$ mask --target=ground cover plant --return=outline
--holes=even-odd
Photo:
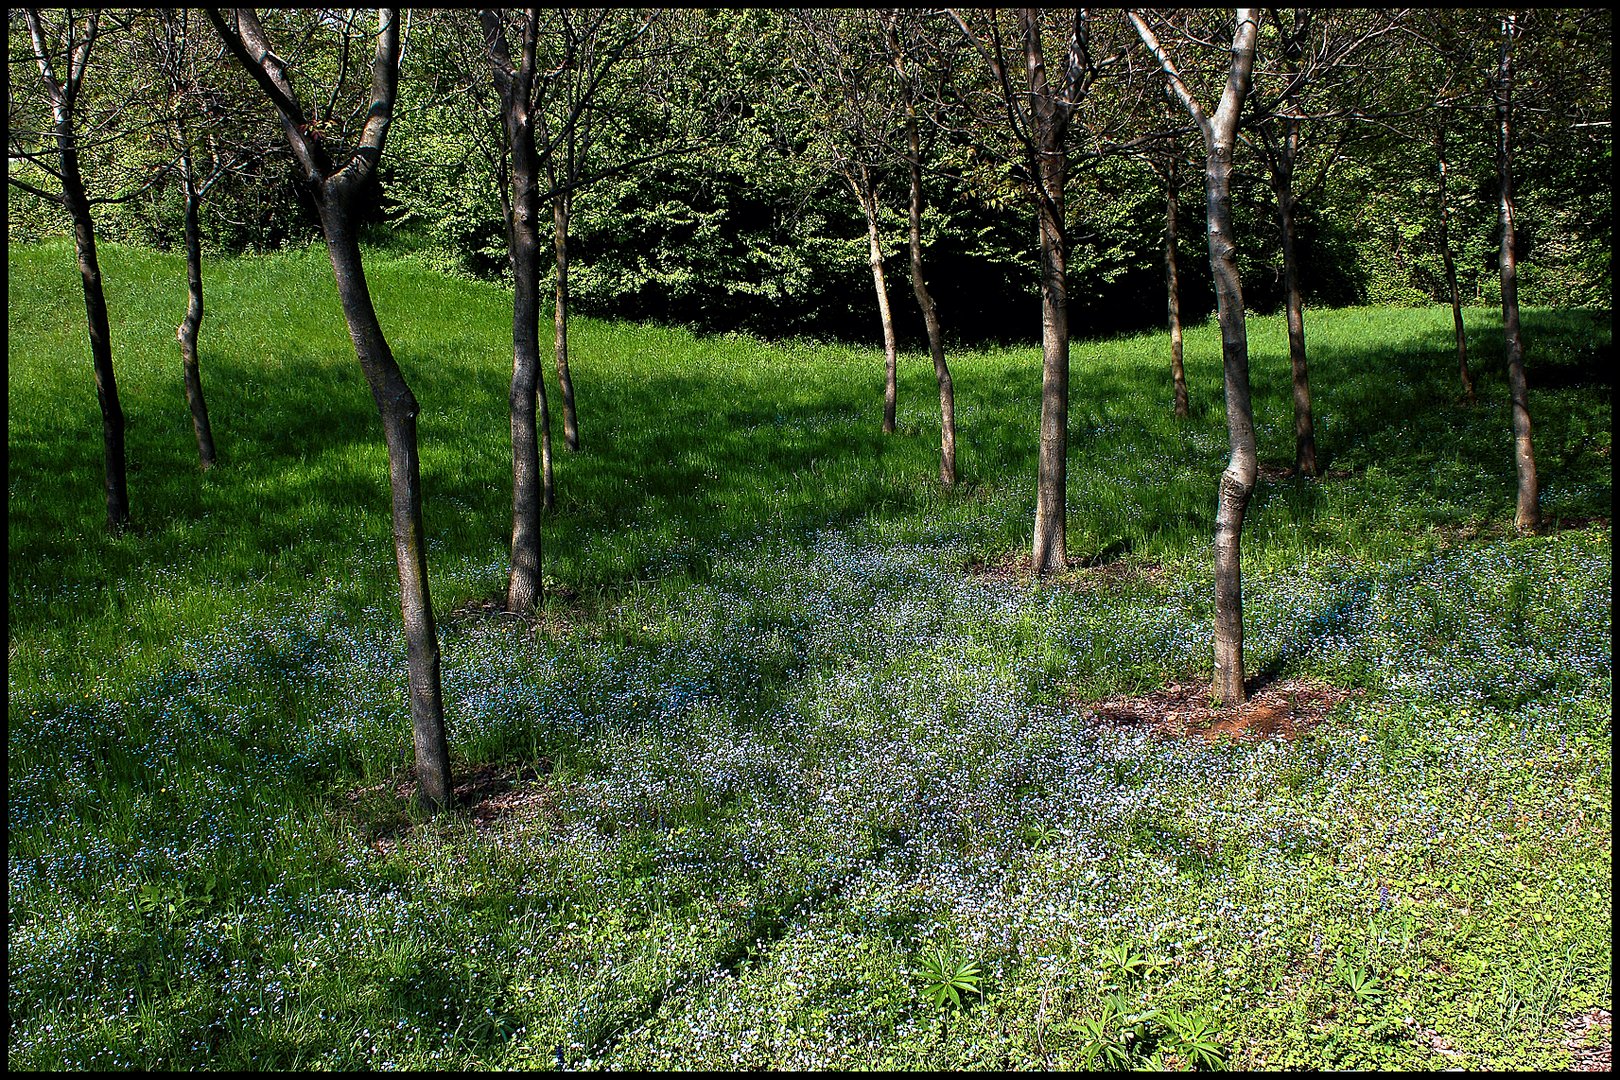
[[[939,489],[932,363],[903,355],[897,435],[878,434],[883,367],[877,350],[580,320],[570,336],[587,452],[558,458],[558,511],[546,519],[547,606],[535,621],[497,616],[509,506],[507,295],[385,258],[369,269],[383,324],[420,397],[425,511],[461,813],[424,821],[410,809],[409,734],[380,440],[320,249],[210,264],[211,321],[201,351],[221,464],[197,471],[172,330],[185,301],[180,258],[112,244],[102,256],[129,433],[132,531],[102,530],[96,438],[70,248],[58,240],[8,251],[8,1061],[18,1067],[1554,1067],[1604,1060],[1611,995],[1611,325],[1608,313],[1535,309],[1525,315],[1547,535],[1515,537],[1507,396],[1495,312],[1467,310],[1480,405],[1460,405],[1447,308],[1312,311],[1311,347],[1323,481],[1295,479],[1282,319],[1249,319],[1262,473],[1244,540],[1249,662],[1259,681],[1332,706],[1301,730],[1187,737],[1171,723],[1121,722],[1155,694],[1209,682],[1214,483],[1227,455],[1214,324],[1187,333],[1192,416],[1175,420],[1163,335],[1074,344],[1068,572],[1042,584],[1016,572],[1032,515],[1039,350],[956,351],[960,490]]]

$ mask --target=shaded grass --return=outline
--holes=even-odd
[[[1162,335],[1075,344],[1071,420],[1070,557],[1158,566],[1100,591],[972,581],[959,568],[1024,549],[1032,513],[1039,351],[1012,348],[955,356],[963,486],[940,491],[931,364],[903,356],[899,434],[880,437],[881,360],[861,350],[578,320],[571,332],[585,452],[559,455],[559,509],[545,524],[551,603],[541,628],[446,615],[501,588],[509,517],[507,296],[383,259],[369,269],[385,328],[419,398],[427,529],[453,747],[459,763],[518,760],[540,766],[546,814],[484,835],[455,820],[412,825],[387,854],[372,848],[376,825],[400,830],[406,811],[384,802],[337,814],[356,786],[396,781],[410,748],[380,432],[319,251],[210,263],[202,363],[223,464],[198,474],[172,338],[184,291],[179,259],[109,244],[104,262],[129,433],[134,531],[111,538],[101,528],[99,437],[69,248],[57,242],[9,252],[8,869],[10,1052],[22,1065],[541,1066],[565,1063],[992,1065],[1079,1062],[1077,1019],[1097,1010],[1102,945],[1122,941],[1175,960],[1171,976],[1131,987],[1144,1000],[1210,1010],[1234,1059],[1251,1064],[1435,1064],[1417,1016],[1480,1066],[1557,1063],[1549,1023],[1608,998],[1610,322],[1586,312],[1530,311],[1532,401],[1548,517],[1604,522],[1547,538],[1511,539],[1512,447],[1494,313],[1468,311],[1482,405],[1458,406],[1446,310],[1310,312],[1319,448],[1330,479],[1262,481],[1244,538],[1250,661],[1258,673],[1304,672],[1369,689],[1370,699],[1296,748],[1171,748],[1095,735],[1068,702],[1208,674],[1213,486],[1226,457],[1215,327],[1187,335],[1194,416],[1174,420]],[[1262,461],[1292,460],[1286,342],[1280,319],[1252,319],[1250,331]],[[945,1021],[925,1007],[910,970],[937,943],[973,953],[990,972],[986,1001]],[[1355,1002],[1334,972],[1339,959],[1373,969],[1407,1004]],[[1565,883],[1525,909],[1518,894],[1550,879]]]

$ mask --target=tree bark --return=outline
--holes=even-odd
[[[218,8],[204,11],[226,46],[279,111],[285,136],[320,219],[340,302],[355,350],[382,422],[389,463],[392,527],[407,652],[408,689],[420,800],[433,812],[449,807],[453,794],[440,684],[439,652],[427,576],[416,422],[419,407],[390,350],[375,314],[351,214],[354,196],[381,158],[397,95],[401,29],[398,9],[379,9],[376,51],[372,66],[371,104],[351,155],[335,169],[325,144],[303,119],[311,114],[302,106],[253,9],[236,9],[229,22]]]
[[[846,172],[846,179],[860,204],[866,221],[869,244],[869,259],[878,306],[884,343],[885,371],[884,409],[881,429],[883,434],[893,434],[896,430],[897,388],[897,346],[883,267],[884,260],[879,230],[877,201],[866,168],[858,166],[859,179],[855,172]]]
[[[565,446],[570,451],[579,451],[580,443],[569,362],[567,340],[568,273],[568,241],[571,207],[571,195],[564,191],[553,198],[554,236],[554,250],[556,278],[554,328],[556,364],[563,411]],[[553,506],[548,499],[547,507]]]
[[[1180,308],[1179,272],[1177,252],[1179,196],[1178,187],[1178,153],[1172,153],[1167,170],[1166,232],[1165,264],[1166,272],[1168,320],[1171,350],[1171,366],[1174,389],[1174,409],[1176,417],[1185,418],[1189,415],[1189,404],[1183,362],[1183,332]]]
[[[85,302],[89,342],[98,401],[102,418],[106,523],[110,531],[121,531],[131,524],[126,469],[125,422],[112,361],[109,323],[96,246],[94,226],[80,170],[76,139],[70,127],[59,121],[56,132],[62,172],[62,199],[73,223],[76,253]]]
[[[554,505],[549,418],[543,368],[539,360],[540,164],[536,150],[530,90],[534,76],[538,17],[536,9],[524,10],[519,61],[514,65],[506,36],[505,16],[494,9],[479,9],[491,63],[492,78],[501,103],[501,134],[504,145],[499,169],[502,181],[500,195],[513,279],[513,362],[509,409],[513,480],[511,558],[506,595],[506,609],[517,614],[534,610],[543,599],[541,511]]]
[[[914,101],[906,100],[907,118],[908,160],[910,176],[909,221],[909,242],[912,285],[925,324],[938,387],[941,415],[941,481],[947,488],[956,484],[956,434],[954,408],[954,383],[943,352],[942,330],[935,303],[926,286],[923,270],[921,231],[922,192],[920,158],[920,139]]]
[[[206,471],[216,464],[216,450],[201,381],[198,354],[198,340],[204,312],[201,260],[200,219],[201,195],[197,192],[189,151],[181,150],[182,180],[185,192],[184,237],[187,270],[188,302],[185,317],[176,329],[181,351],[185,397],[192,420],[201,470]]]
[[[1259,19],[1258,9],[1237,9],[1231,61],[1226,85],[1214,116],[1209,116],[1188,89],[1174,63],[1140,15],[1133,10],[1127,14],[1143,42],[1165,71],[1174,92],[1200,128],[1206,148],[1205,184],[1210,260],[1217,298],[1217,315],[1222,337],[1223,376],[1230,448],[1229,462],[1219,481],[1215,541],[1214,693],[1224,705],[1233,706],[1247,700],[1242,645],[1241,532],[1257,474],[1256,446],[1249,383],[1245,316],[1232,222],[1231,177],[1239,116],[1253,67]]]
[[[1232,165],[1232,145],[1217,145],[1208,156],[1206,174],[1211,266],[1216,286],[1218,317],[1222,338],[1223,369],[1230,452],[1229,462],[1220,479],[1215,533],[1215,690],[1222,703],[1235,706],[1247,699],[1244,672],[1240,540],[1247,508],[1253,492],[1257,473],[1256,445],[1249,386],[1245,315],[1232,228],[1230,180]]]
[[[550,490],[549,460],[542,460],[537,402],[543,402],[545,394],[542,367],[538,359],[539,337],[538,263],[540,255],[538,181],[532,159],[519,151],[527,136],[517,132],[513,145],[511,216],[509,220],[510,253],[514,278],[513,367],[509,404],[513,470],[513,504],[511,560],[506,599],[507,611],[524,614],[536,608],[543,598],[541,514]]]
[[[1040,170],[1042,191],[1038,210],[1042,277],[1043,365],[1036,508],[1031,564],[1038,574],[1066,570],[1066,469],[1069,374],[1064,216],[1065,161],[1060,144],[1048,145],[1043,148]]]
[[[341,304],[355,349],[382,421],[389,464],[392,528],[407,649],[409,694],[417,775],[423,800],[436,809],[451,803],[450,770],[440,685],[440,655],[428,583],[416,419],[420,408],[385,340],[373,306],[357,240],[348,210],[340,196],[329,189],[316,192],[316,201]]]
[[[1039,575],[1066,569],[1066,470],[1069,391],[1069,347],[1067,317],[1065,211],[1066,156],[1064,146],[1068,116],[1065,106],[1055,101],[1046,75],[1039,17],[1036,9],[1020,9],[1019,20],[1024,43],[1027,75],[1036,127],[1034,182],[1041,258],[1043,363],[1036,507],[1032,541],[1032,569]]]
[[[1291,364],[1297,474],[1314,477],[1318,475],[1303,323],[1303,305],[1299,277],[1296,238],[1295,203],[1292,184],[1293,163],[1297,153],[1298,121],[1291,117],[1287,121],[1283,163],[1274,172],[1279,213],[1284,272],[1286,324]]]
[[[1445,118],[1436,125],[1436,136],[1439,182],[1438,200],[1439,204],[1439,242],[1452,310],[1459,372],[1466,402],[1471,405],[1477,401],[1475,389],[1468,363],[1465,331],[1454,259],[1449,238],[1449,216],[1447,190],[1448,164],[1445,148]]]
[[[1538,483],[1533,448],[1516,277],[1516,237],[1511,144],[1513,70],[1512,47],[1518,32],[1515,15],[1503,17],[1503,41],[1496,84],[1496,107],[1499,132],[1498,163],[1501,228],[1500,270],[1506,357],[1511,397],[1517,480],[1515,527],[1523,532],[1536,532],[1540,527]]]

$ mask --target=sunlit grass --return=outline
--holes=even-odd
[[[880,436],[882,361],[876,350],[577,320],[571,334],[584,452],[558,455],[559,504],[544,533],[552,595],[540,627],[452,613],[501,589],[510,516],[508,295],[387,259],[368,267],[385,328],[418,396],[430,561],[456,767],[540,765],[528,808],[495,823],[417,822],[396,793],[410,745],[380,426],[343,326],[322,250],[209,263],[202,363],[222,464],[197,471],[173,334],[185,294],[179,258],[109,244],[103,256],[130,447],[133,532],[102,531],[99,427],[70,249],[62,242],[11,249],[8,313],[8,1055],[18,1067],[1079,1066],[1106,993],[1206,1017],[1233,1065],[1559,1067],[1564,1019],[1610,998],[1611,396],[1609,316],[1530,312],[1532,408],[1548,518],[1596,525],[1513,539],[1510,429],[1495,313],[1467,311],[1482,403],[1460,406],[1446,309],[1308,312],[1322,481],[1263,479],[1244,535],[1249,664],[1258,675],[1310,675],[1364,692],[1304,743],[1205,747],[1092,728],[1083,701],[1209,675],[1213,490],[1227,453],[1215,327],[1188,333],[1192,418],[1173,417],[1164,335],[1075,344],[1070,447],[1070,557],[1134,568],[1103,588],[972,578],[962,568],[1024,551],[1033,511],[1038,349],[954,353],[963,485],[939,489],[937,400],[927,357],[902,357],[899,433]],[[1280,318],[1249,324],[1262,462],[1293,460],[1286,342]],[[913,972],[936,948],[982,965],[983,998],[942,1015]],[[1106,950],[1122,943],[1164,964],[1149,977],[1111,975]],[[1383,993],[1356,997],[1347,970],[1376,977]]]

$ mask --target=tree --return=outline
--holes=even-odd
[[[435,811],[449,807],[452,797],[439,668],[440,656],[428,582],[416,420],[420,408],[383,335],[367,284],[356,226],[357,202],[365,182],[373,176],[382,157],[398,90],[401,29],[398,9],[379,9],[369,93],[351,148],[347,150],[344,119],[335,111],[347,70],[341,70],[323,109],[306,110],[295,91],[287,65],[274,49],[254,9],[207,9],[207,14],[229,50],[277,110],[302,181],[317,210],[333,270],[338,295],[359,361],[382,421],[389,463],[393,536],[407,649],[408,679],[416,767],[421,802]],[[339,69],[346,69],[349,52],[346,28]]]
[[[80,16],[69,10],[52,12],[27,8],[23,13],[32,46],[32,57],[40,78],[39,88],[49,113],[48,133],[15,122],[8,123],[8,156],[54,178],[57,190],[52,192],[23,179],[8,167],[9,184],[40,199],[60,202],[71,219],[86,311],[91,358],[102,422],[106,527],[119,532],[131,524],[126,468],[125,421],[112,360],[109,321],[96,248],[96,231],[91,206],[108,200],[88,195],[81,169],[81,106],[86,73],[103,22],[100,8]],[[45,147],[46,138],[53,144],[54,153]]]
[[[918,101],[922,97],[923,49],[929,43],[920,19],[914,14],[895,9],[884,14],[883,23],[894,64],[905,117],[906,155],[909,176],[908,241],[913,291],[923,317],[936,376],[941,412],[941,481],[947,487],[955,485],[957,477],[954,384],[943,350],[943,334],[936,304],[926,284],[923,268],[921,222],[923,205],[921,140],[918,119]]]
[[[1245,316],[1232,227],[1231,177],[1238,122],[1254,61],[1259,20],[1257,9],[1238,8],[1224,88],[1213,116],[1205,110],[1173,58],[1140,12],[1133,10],[1128,15],[1141,40],[1161,66],[1177,96],[1201,132],[1205,148],[1206,210],[1211,268],[1216,287],[1218,320],[1222,339],[1223,376],[1231,456],[1219,482],[1215,543],[1215,591],[1214,692],[1224,704],[1237,705],[1246,699],[1242,646],[1243,633],[1240,541],[1246,510],[1254,489],[1258,465],[1249,381]]]
[[[519,58],[515,63],[507,41],[506,17],[492,8],[479,11],[501,108],[510,172],[511,196],[504,204],[514,285],[513,372],[509,401],[513,467],[513,517],[511,555],[506,601],[508,611],[528,611],[539,603],[543,590],[540,515],[552,484],[541,485],[538,432],[548,425],[536,416],[537,393],[544,410],[544,378],[538,359],[539,177],[532,116],[531,87],[534,80],[539,20],[536,8],[522,13]]]
[[[480,8],[479,17],[500,109],[511,195],[503,199],[514,288],[513,375],[510,404],[513,457],[513,506],[512,561],[505,602],[509,611],[531,611],[542,599],[540,514],[555,498],[551,480],[549,419],[539,358],[539,217],[542,200],[552,201],[556,276],[555,351],[565,411],[565,436],[574,450],[579,444],[567,358],[568,228],[572,196],[591,178],[585,166],[597,132],[594,107],[608,74],[651,23],[645,17],[624,28],[614,21],[614,12],[556,12],[556,26],[543,28],[540,9],[529,8],[520,13]],[[541,58],[542,41],[549,41],[557,54]],[[508,34],[518,34],[515,56]],[[613,38],[610,26],[623,31]]]
[[[842,179],[861,210],[867,233],[868,258],[880,321],[885,359],[885,380],[881,433],[892,434],[896,431],[897,387],[897,342],[885,277],[880,212],[883,178],[896,105],[884,71],[889,62],[873,33],[879,29],[872,12],[801,9],[796,11],[797,40],[793,55],[826,167]]]
[[[1446,144],[1446,133],[1450,125],[1448,110],[1437,109],[1435,114],[1434,133],[1438,183],[1436,199],[1438,238],[1437,242],[1442,256],[1448,293],[1453,315],[1454,333],[1460,378],[1466,402],[1471,405],[1477,401],[1473,379],[1468,364],[1466,337],[1461,307],[1461,299],[1451,241],[1447,186],[1448,174],[1448,158]]]
[[[602,105],[609,76],[652,25],[657,13],[640,14],[612,9],[557,9],[551,14],[556,20],[540,38],[544,78],[530,82],[537,92],[533,115],[543,137],[535,145],[548,181],[553,220],[554,304],[554,353],[563,417],[565,447],[572,452],[581,447],[567,339],[569,292],[569,237],[574,197],[581,188],[601,177],[593,159],[613,110]]]
[[[1066,277],[1065,182],[1067,171],[1066,138],[1073,113],[1098,74],[1090,54],[1091,21],[1088,8],[1074,11],[1062,76],[1054,83],[1047,74],[1043,39],[1046,19],[1041,9],[1018,9],[1017,25],[1022,44],[1027,89],[1020,89],[1011,75],[1000,24],[993,14],[976,31],[955,11],[949,13],[988,66],[1011,132],[1022,154],[1017,170],[1036,211],[1040,237],[1043,365],[1036,505],[1032,544],[1032,568],[1038,575],[1066,569],[1066,471],[1069,374],[1068,286]]]
[[[1249,95],[1250,114],[1245,120],[1260,136],[1254,144],[1265,167],[1276,205],[1283,274],[1283,298],[1289,346],[1293,396],[1296,474],[1314,477],[1319,475],[1305,336],[1298,230],[1299,207],[1320,191],[1352,132],[1366,94],[1360,84],[1387,66],[1380,63],[1366,64],[1366,53],[1398,24],[1400,16],[1382,12],[1319,11],[1304,9],[1276,9],[1262,44],[1270,44],[1269,55],[1258,56]],[[1299,176],[1306,161],[1306,129],[1336,122],[1330,145],[1319,156],[1314,176]]]
[[[1509,13],[1501,17],[1501,51],[1493,88],[1498,130],[1498,173],[1501,234],[1500,260],[1501,296],[1508,376],[1511,396],[1517,483],[1517,494],[1514,524],[1520,531],[1533,532],[1540,528],[1538,485],[1533,445],[1518,296],[1515,209],[1512,162],[1513,87],[1514,83],[1513,46],[1520,32],[1517,14]]]
[[[1190,412],[1183,357],[1182,295],[1178,249],[1182,152],[1180,131],[1169,130],[1163,138],[1150,141],[1144,149],[1142,157],[1165,188],[1165,230],[1164,263],[1166,290],[1167,323],[1169,332],[1175,416],[1185,419]],[[1167,95],[1173,94],[1167,82],[1164,89]],[[1175,105],[1172,95],[1170,105]]]
[[[180,346],[185,397],[196,440],[200,466],[205,472],[218,461],[215,442],[201,380],[197,345],[204,313],[202,262],[201,209],[204,198],[222,180],[269,153],[269,149],[248,126],[244,103],[228,101],[225,92],[205,75],[223,56],[201,59],[187,8],[159,8],[148,22],[144,37],[148,58],[161,79],[153,88],[162,99],[154,104],[154,111],[165,117],[160,136],[177,165],[184,208],[182,232],[187,271],[187,309],[176,335]]]

